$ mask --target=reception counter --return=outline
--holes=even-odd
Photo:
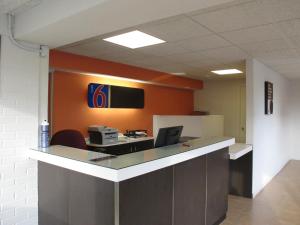
[[[181,225],[185,224],[192,225],[209,225],[218,224],[226,217],[229,174],[229,159],[228,148],[235,143],[234,138],[218,137],[194,139],[184,143],[117,156],[61,146],[54,146],[44,149],[35,149],[29,150],[29,157],[38,161],[39,222],[44,225],[80,225],[84,224],[95,225]]]

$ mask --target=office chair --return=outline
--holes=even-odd
[[[77,130],[65,129],[67,130],[62,130],[57,132],[52,136],[51,140],[50,145],[61,145],[76,148],[83,149],[87,149],[87,147],[84,136],[78,131]]]

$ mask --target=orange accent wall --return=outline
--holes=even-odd
[[[120,132],[125,132],[126,129],[148,129],[150,136],[152,133],[152,121],[153,115],[187,115],[192,113],[193,109],[193,91],[134,82],[93,76],[73,74],[66,72],[57,72],[53,74],[52,84],[53,90],[52,94],[53,98],[52,113],[52,132],[54,133],[63,129],[77,129],[87,136],[87,126],[95,124],[104,125],[118,128]],[[87,102],[87,89],[89,83],[97,83],[140,88],[144,89],[145,93],[145,109],[103,109],[89,108]],[[113,65],[124,67],[127,65],[109,62],[111,65],[103,65],[104,67],[99,66],[103,61],[86,57],[78,56],[66,53],[62,53],[55,51],[55,53],[51,52],[50,57],[50,67],[56,67],[68,69],[79,69],[92,72],[100,72],[100,68],[106,71],[101,73],[113,75],[121,71]],[[136,67],[129,68],[127,72],[133,71],[143,77],[144,69]],[[159,72],[147,70],[148,75],[155,77]],[[187,82],[192,82],[192,79],[187,79]],[[200,81],[194,80],[196,83]],[[99,71],[95,71],[97,68]]]
[[[99,59],[76,55],[55,50],[50,51],[50,67],[55,67],[55,68],[76,70],[86,72],[93,73],[97,73],[128,78],[158,83],[168,85],[176,86],[182,88],[203,89],[203,83],[201,80],[197,80],[193,79],[176,76],[166,73],[151,70],[133,66]]]

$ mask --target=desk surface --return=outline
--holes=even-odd
[[[237,143],[229,147],[229,151],[230,157],[231,160],[235,160],[243,156],[249,152],[252,151],[252,145],[247,144],[243,143]]]
[[[222,137],[213,137],[204,139],[200,138],[192,140],[187,142],[169,146],[158,148],[113,157],[109,157],[112,155],[62,146],[51,146],[48,148],[37,148],[29,150],[29,157],[41,161],[55,165],[101,178],[117,182],[170,166],[213,152],[232,145],[235,143],[234,138]],[[96,158],[100,158],[100,160],[96,162],[91,160]]]
[[[117,142],[110,144],[103,145],[90,143],[88,138],[87,140],[86,138],[86,144],[89,146],[99,148],[104,147],[102,148],[106,147],[119,145],[132,143],[144,141],[151,140],[155,139],[152,137],[143,137],[135,138],[125,137],[123,138],[119,138],[119,140]]]

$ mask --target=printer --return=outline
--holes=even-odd
[[[92,125],[88,127],[89,139],[91,144],[107,145],[115,143],[118,141],[118,130],[114,128],[98,125]]]

